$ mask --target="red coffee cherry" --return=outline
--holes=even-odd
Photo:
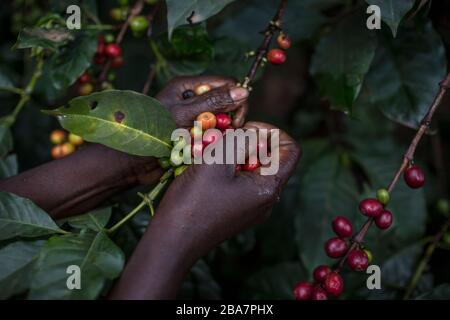
[[[279,49],[272,49],[268,52],[267,56],[267,60],[271,63],[276,65],[280,65],[286,62],[286,54],[283,50]]]
[[[353,233],[352,230],[352,226],[350,220],[343,216],[338,216],[333,219],[332,224],[332,228],[335,233],[340,237],[346,238],[347,237],[351,237]]]
[[[424,185],[425,181],[425,176],[423,172],[420,167],[414,165],[406,169],[404,173],[404,179],[407,185],[411,188],[415,189],[420,188]]]
[[[280,33],[280,34],[277,38],[277,42],[280,48],[286,50],[290,48],[292,43],[291,39],[289,37],[282,33]]]
[[[94,63],[98,65],[101,65],[105,63],[106,61],[106,57],[102,54],[95,54],[94,59]]]
[[[345,240],[342,239],[337,237],[336,237],[329,239],[325,244],[325,251],[328,256],[332,258],[338,258],[344,256],[348,249],[348,246]]]
[[[222,139],[222,134],[220,131],[213,129],[208,129],[203,135],[203,139],[202,137],[203,144],[205,147],[210,144],[214,143]]]
[[[331,272],[331,269],[326,265],[321,265],[317,267],[316,267],[313,272],[313,276],[316,282],[321,283],[325,280],[326,276]]]
[[[191,156],[195,158],[201,158],[203,154],[203,151],[204,147],[203,143],[193,143],[191,149]]]
[[[261,165],[261,164],[258,159],[257,163],[247,163],[242,166],[243,171],[250,171],[250,172],[255,170],[259,168]]]
[[[384,210],[380,215],[375,218],[375,223],[377,226],[379,228],[383,230],[389,228],[392,224],[393,220],[393,216],[391,212],[386,210]]]
[[[311,300],[328,300],[327,293],[324,289],[319,286],[316,286],[313,290],[311,297]]]
[[[311,283],[307,282],[299,282],[295,287],[293,292],[296,300],[310,300],[312,295],[313,290],[313,286]]]
[[[98,39],[98,42],[96,50],[96,54],[99,55],[104,55],[105,53],[105,38],[102,36],[101,35]]]
[[[50,139],[51,143],[57,145],[57,144],[61,144],[66,138],[66,132],[62,130],[56,129],[52,131],[50,135]]]
[[[227,114],[223,113],[219,113],[217,114],[216,115],[216,128],[218,128],[220,130],[225,130],[231,125],[232,121],[231,117]]]
[[[119,57],[122,54],[121,49],[119,45],[115,43],[109,43],[105,48],[105,53],[108,57],[113,58]]]
[[[121,56],[120,56],[113,58],[111,61],[111,67],[114,68],[118,68],[123,66],[125,62],[124,61],[123,57]]]
[[[357,271],[363,271],[367,269],[369,263],[369,259],[366,253],[363,251],[359,249],[354,249],[348,254],[347,261],[348,264],[351,269]]]
[[[359,207],[360,212],[366,216],[371,217],[375,217],[379,215],[383,210],[383,206],[378,200],[374,199],[364,199],[364,200],[360,202]]]
[[[235,168],[235,172],[238,172],[242,171],[242,165],[240,164],[236,164]]]
[[[78,82],[81,84],[87,83],[91,81],[91,77],[90,77],[89,73],[85,72],[78,78]]]
[[[342,292],[344,287],[344,283],[342,277],[336,272],[330,272],[332,273],[328,274],[324,282],[324,287],[327,292],[332,295],[336,297],[340,295]]]

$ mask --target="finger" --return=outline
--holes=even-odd
[[[246,100],[236,111],[232,123],[233,127],[238,128],[242,127],[244,125],[246,116],[247,116],[249,105],[248,107],[248,103]]]

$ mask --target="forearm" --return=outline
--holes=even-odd
[[[101,145],[89,145],[68,157],[50,162],[10,178],[0,181],[0,191],[10,192],[30,199],[43,209],[50,213],[52,217],[57,219],[85,212],[95,207],[100,203],[116,193],[138,184],[140,180],[140,175],[147,175],[147,182],[151,183],[152,179],[156,181],[160,174],[156,160],[146,157],[135,157],[108,148]],[[154,178],[151,177],[154,172]]]

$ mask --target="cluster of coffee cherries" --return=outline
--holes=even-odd
[[[286,50],[290,48],[292,44],[292,42],[290,38],[282,32],[281,31],[277,38],[277,43],[279,47],[280,48],[274,48],[272,49],[268,52],[266,57],[269,62],[275,65],[279,65],[284,64],[287,58],[285,49]]]
[[[51,151],[51,154],[54,159],[59,159],[69,155],[75,152],[77,148],[81,146],[84,142],[83,138],[79,136],[72,133],[68,133],[60,129],[56,129],[51,132],[50,137],[50,141],[54,145]]]
[[[324,248],[328,257],[335,259],[344,259],[350,269],[356,271],[365,271],[372,259],[372,255],[370,251],[363,248],[362,244],[353,240],[353,228],[349,219],[343,216],[336,216],[332,222],[332,229],[336,236],[326,241]],[[340,267],[333,269],[326,265],[320,265],[315,268],[313,272],[314,283],[305,281],[297,284],[294,289],[294,295],[297,300],[327,300],[329,295],[337,297],[341,294],[344,288],[344,281],[339,273]],[[387,189],[379,189],[376,194],[376,199],[372,198],[368,198],[361,201],[359,205],[359,210],[362,214],[371,219],[379,229],[384,230],[389,228],[393,222],[393,217],[392,212],[386,209],[390,199],[390,195]],[[410,165],[404,172],[404,180],[408,186],[414,189],[422,187],[425,182],[425,176],[422,170],[417,165]]]
[[[138,37],[142,36],[149,27],[149,22],[147,18],[143,15],[139,15],[134,17],[130,20],[130,28],[134,36]],[[115,7],[110,10],[110,16],[112,20],[118,22],[122,22],[126,20],[129,14],[130,10],[128,4],[128,0],[118,0],[119,7]],[[146,0],[146,4],[153,5],[157,4],[160,0]]]

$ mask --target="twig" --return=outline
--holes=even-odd
[[[436,111],[441,104],[446,93],[450,88],[450,72],[440,84],[440,89],[433,102],[430,106],[426,114],[422,120],[421,124],[414,137],[405,154],[401,165],[395,174],[387,189],[391,193],[396,185],[400,177],[404,171],[410,164],[413,161],[415,152],[419,143],[431,124],[432,119]],[[373,222],[373,218],[368,218],[356,235],[353,237],[351,245],[345,256],[341,258],[337,265],[336,270],[340,270],[343,266],[347,258],[350,251],[361,245],[369,229]]]
[[[285,10],[287,4],[287,0],[281,0],[279,6],[275,15],[266,28],[264,32],[265,35],[261,45],[257,51],[256,56],[249,71],[246,76],[242,86],[246,88],[253,81],[257,71],[263,60],[267,52],[273,37],[276,31],[280,30],[283,22],[283,18]]]
[[[147,95],[151,87],[156,74],[156,68],[154,64],[152,63],[150,67],[150,70],[148,74],[147,79],[143,88],[142,93],[146,95]]]
[[[148,28],[146,34],[147,37],[150,38],[152,34],[153,28],[153,21],[157,13],[160,8],[161,4],[161,2],[158,2],[147,16],[148,24]]]

